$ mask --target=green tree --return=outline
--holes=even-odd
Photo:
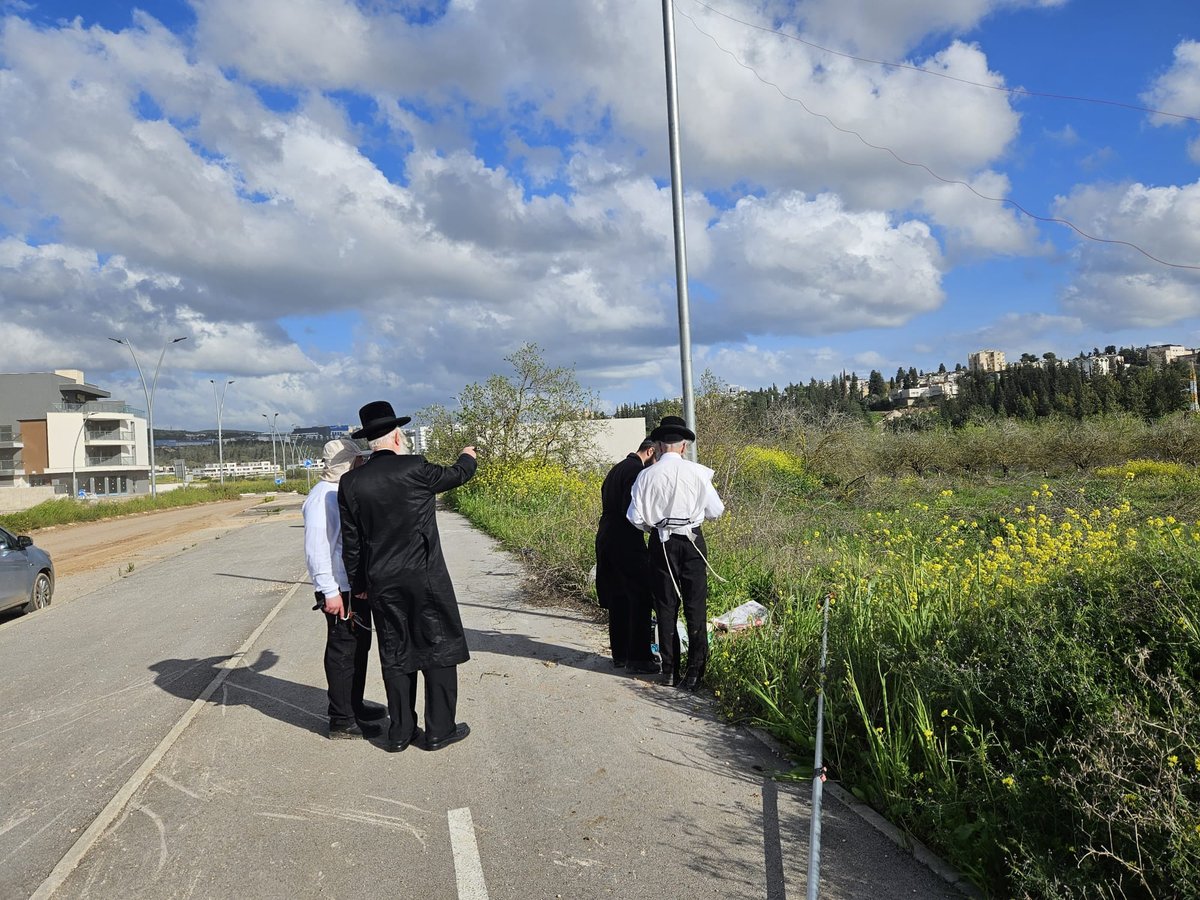
[[[541,350],[536,344],[526,344],[505,360],[514,368],[511,376],[494,374],[485,381],[468,384],[458,395],[458,408],[452,411],[436,404],[420,414],[433,428],[432,455],[448,457],[466,445],[476,445],[482,459],[500,462],[522,459],[550,461],[573,467],[587,466],[593,463],[587,420],[594,416],[595,394],[581,387],[572,368],[550,366],[542,359]]]

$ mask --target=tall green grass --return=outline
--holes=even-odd
[[[852,494],[806,470],[796,457],[753,449],[728,455],[722,485],[728,514],[706,527],[713,564],[724,580],[711,579],[710,616],[753,598],[772,610],[766,626],[714,639],[708,679],[727,718],[759,724],[788,741],[805,760],[812,751],[822,599],[833,596],[826,698],[826,759],[834,776],[897,823],[930,844],[992,896],[1091,898],[1200,896],[1200,523],[1177,521],[1170,510],[1198,508],[1200,483],[1191,467],[1151,462],[1053,477],[925,474],[869,484]],[[546,467],[515,466],[477,476],[452,498],[467,516],[519,551],[556,590],[588,598],[599,478]]]

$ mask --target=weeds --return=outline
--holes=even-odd
[[[715,446],[728,514],[705,528],[713,564],[726,581],[710,581],[711,616],[753,598],[772,610],[767,626],[713,639],[708,679],[727,718],[762,724],[807,756],[814,743],[821,599],[832,591],[826,710],[827,761],[832,775],[941,853],[991,895],[1036,897],[1179,896],[1179,885],[1200,885],[1200,637],[1200,526],[1181,511],[1200,510],[1200,482],[1177,448],[1171,458],[1116,465],[1089,475],[1074,458],[1056,474],[1015,475],[1037,455],[1011,427],[993,447],[984,428],[970,436],[981,471],[954,475],[913,435],[892,465],[904,476],[883,480],[860,470],[877,437],[856,448],[839,434],[839,451],[820,458],[836,471],[812,472],[801,455],[768,446],[740,450],[732,438]],[[530,464],[482,472],[451,498],[463,513],[524,555],[548,592],[588,598],[600,477]]]

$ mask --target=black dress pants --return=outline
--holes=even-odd
[[[326,613],[327,637],[324,659],[324,667],[327,680],[329,701],[328,712],[331,726],[343,726],[353,724],[362,712],[365,683],[371,643],[371,613],[366,603],[361,601],[353,607],[355,619],[345,619]],[[349,602],[349,594],[342,593],[343,604]]]
[[[411,668],[409,611],[404,603],[381,600],[378,595],[372,595],[371,600],[378,637],[379,656],[388,705],[390,721],[388,741],[398,743],[410,740],[417,726],[416,705],[418,670],[424,679],[425,699],[424,723],[426,736],[437,740],[448,736],[456,729],[457,685],[457,665],[416,670]]]
[[[457,666],[421,670],[425,692],[425,732],[428,738],[439,739],[447,737],[456,730],[457,680]],[[400,742],[410,740],[417,726],[416,706],[417,684],[417,672],[403,673],[384,669],[384,682],[387,695],[390,719],[389,741]]]
[[[655,533],[650,536],[650,564],[663,674],[680,676],[680,643],[676,627],[679,611],[682,605],[688,637],[688,662],[685,677],[703,678],[708,658],[707,623],[707,601],[708,589],[706,563],[707,549],[703,536],[697,527],[695,543],[682,535],[672,535],[664,545]]]

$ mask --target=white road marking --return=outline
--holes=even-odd
[[[233,670],[237,667],[261,634],[301,586],[309,583],[305,580],[297,581],[223,667],[170,731],[98,815],[33,894],[29,900],[46,900],[62,885],[113,821],[123,812],[131,799],[190,723],[199,713]]]
[[[456,877],[459,900],[487,900],[487,893],[471,815],[469,807],[448,811],[448,820]]]

